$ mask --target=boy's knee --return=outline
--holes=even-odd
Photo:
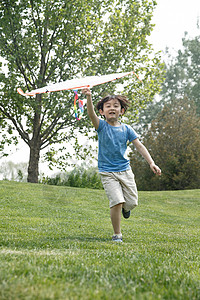
[[[124,207],[125,211],[129,211],[134,209],[134,208],[138,206],[138,202],[131,203],[127,203],[127,202],[123,204],[123,209]]]
[[[137,203],[130,205],[130,209],[128,210],[131,210],[137,207],[138,205],[138,203]]]
[[[138,193],[136,192],[134,193],[133,194],[130,200],[128,202],[127,200],[127,204],[130,208],[128,209],[131,210],[138,206]]]

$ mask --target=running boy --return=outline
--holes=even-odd
[[[98,134],[99,147],[98,152],[98,167],[104,189],[109,200],[111,220],[114,232],[111,240],[118,242],[122,242],[122,236],[120,224],[121,222],[121,210],[124,218],[129,218],[131,210],[138,205],[138,196],[137,189],[133,173],[132,173],[129,160],[126,154],[127,144],[128,141],[132,142],[136,148],[149,164],[152,171],[156,174],[161,175],[161,170],[154,162],[146,147],[140,142],[136,133],[131,126],[119,122],[119,117],[124,114],[128,107],[129,101],[123,96],[117,95],[107,96],[98,102],[97,107],[99,114],[103,116],[105,120],[99,119],[95,112],[92,101],[91,92],[89,89],[85,89],[81,92],[87,96],[87,112]]]

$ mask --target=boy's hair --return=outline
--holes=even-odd
[[[112,99],[116,99],[120,102],[121,108],[125,109],[124,110],[125,113],[130,103],[130,101],[125,97],[127,96],[115,95],[107,95],[107,96],[103,98],[97,103],[96,107],[99,112],[100,108],[103,112],[103,107],[104,103],[105,103]]]

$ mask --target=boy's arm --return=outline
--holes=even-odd
[[[161,175],[161,170],[154,162],[150,154],[144,145],[140,142],[138,138],[132,141],[132,142],[136,148],[138,152],[142,155],[149,164],[152,171],[156,174]]]
[[[98,127],[99,127],[99,119],[95,112],[94,107],[92,101],[91,93],[90,89],[86,88],[88,89],[83,89],[82,92],[85,96],[86,94],[87,100],[87,110],[90,120],[91,118],[92,123],[97,131]]]

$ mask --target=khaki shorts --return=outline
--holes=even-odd
[[[109,202],[110,208],[118,204],[123,203],[123,208],[127,211],[131,210],[138,205],[138,194],[136,185],[134,177],[134,175],[131,170],[126,170],[128,171],[118,172],[100,172],[101,179],[104,189],[109,200]]]

